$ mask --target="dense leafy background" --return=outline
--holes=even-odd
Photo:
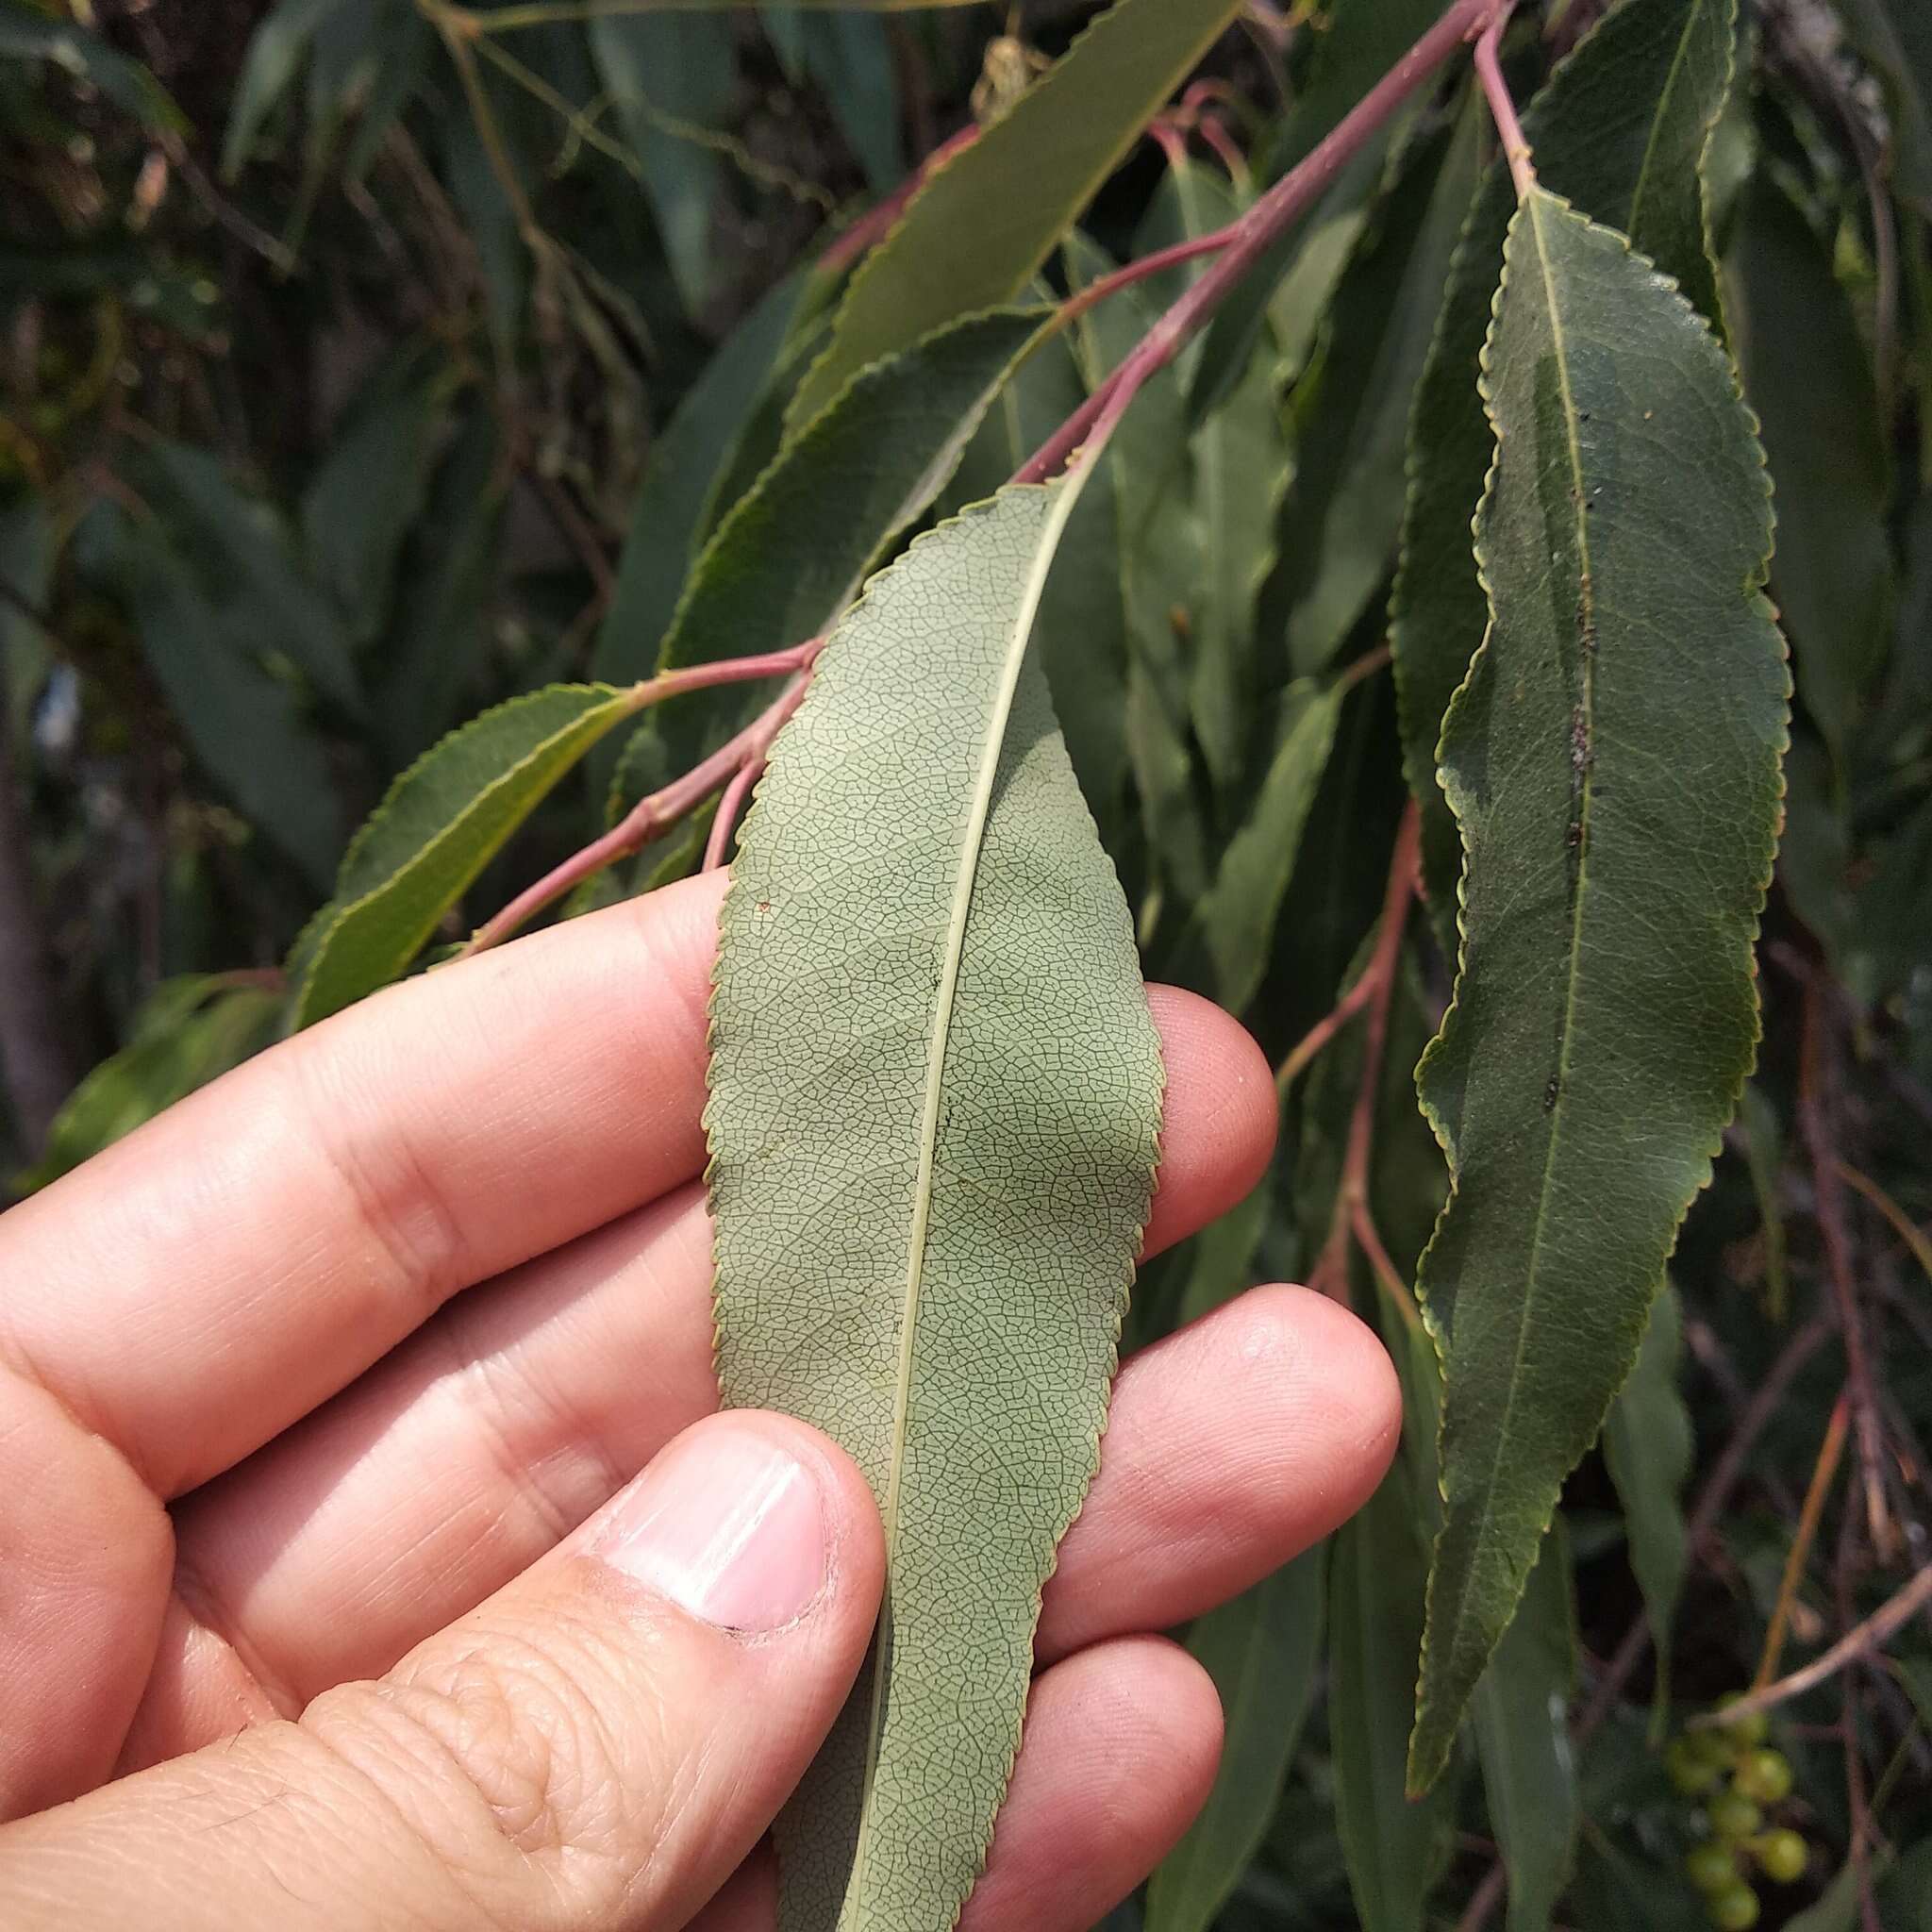
[[[792,8],[569,18],[478,36],[429,0],[0,0],[0,1166],[25,1192],[273,1038],[303,988],[319,1012],[477,924],[640,793],[723,741],[753,700],[720,691],[637,726],[591,683],[799,641],[934,513],[987,495],[1121,358],[1191,270],[1137,285],[1019,357],[1048,305],[1125,260],[1220,224],[1312,145],[1437,10],[1425,0],[1341,0],[1299,22],[1174,0],[1168,53],[1078,42],[1110,75],[1069,107],[1038,80],[1092,15],[1083,5],[880,13]],[[1385,1326],[1412,1404],[1398,1472],[1357,1524],[1192,1633],[1229,1707],[1229,1769],[1207,1820],[1121,1927],[1413,1928],[1503,1920],[1493,1866],[1507,1862],[1509,1927],[1667,1928],[1704,1923],[1679,1862],[1696,1829],[1658,1748],[1686,1714],[1750,1683],[1790,1566],[1784,1669],[1817,1654],[1925,1562],[1932,1384],[1932,44],[1917,0],[1758,0],[1737,25],[1718,0],[1526,7],[1507,53],[1528,119],[1549,186],[1671,271],[1671,321],[1721,373],[1694,308],[1736,357],[1777,490],[1772,580],[1796,681],[1782,846],[1756,954],[1763,1044],[1599,1447],[1584,1457],[1436,1790],[1402,1796],[1436,1497],[1436,1366],[1407,1297],[1446,1180],[1410,1077],[1454,982],[1455,826],[1432,772],[1436,727],[1486,621],[1467,536],[1501,418],[1474,389],[1511,196],[1459,77],[1373,142],[1204,340],[1141,397],[1071,521],[1040,622],[1043,655],[1078,775],[1136,911],[1144,962],[1236,1006],[1278,1062],[1363,972],[1387,968],[1386,1051],[1373,1058],[1359,1020],[1286,1085],[1277,1171],[1235,1216],[1142,1275],[1128,1327],[1142,1341],[1265,1274],[1319,1277]],[[1765,1894],[1766,1924],[1932,1929],[1932,1635],[1921,1617],[1890,1648],[1776,1713],[1808,1871]],[[858,276],[839,235],[925,154],[977,119],[1002,131]],[[1663,672],[1629,700],[1655,717],[1641,746],[1693,759],[1738,697]],[[1407,772],[1419,793],[1429,903],[1374,951]],[[1657,791],[1685,858],[1737,828],[1662,772],[1602,781]],[[673,834],[570,903],[576,909],[695,864],[701,838]],[[1797,1528],[1835,1400],[1848,1385],[1857,1420],[1813,1537]],[[1689,547],[1712,543],[1690,465],[1669,480]],[[577,691],[491,715],[423,766],[428,747],[476,714],[562,681]],[[1136,132],[1198,40],[1206,80]],[[1348,1233],[1355,1192],[1393,1266],[1381,1281]]]

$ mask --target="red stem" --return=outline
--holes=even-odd
[[[743,763],[722,794],[708,835],[701,870],[709,872],[726,864],[733,833],[748,794],[764,769],[765,759],[761,755]]]
[[[1225,248],[1237,238],[1239,222],[1179,242],[1128,263],[1090,284],[1059,306],[1059,325],[1070,323],[1118,291],[1205,255]]]
[[[1474,56],[1474,67],[1506,156],[1519,201],[1527,196],[1537,180],[1529,144],[1524,133],[1499,58],[1500,42],[1514,7],[1514,0],[1503,0],[1491,21],[1478,40]]]
[[[1268,249],[1317,200],[1367,141],[1461,45],[1491,25],[1499,0],[1455,0],[1441,17],[1305,159],[1265,193],[1235,225],[1235,234],[1217,260],[1160,319],[1109,377],[1014,476],[1014,482],[1039,483],[1058,473],[1076,449],[1102,444],[1145,381],[1165,366]]]

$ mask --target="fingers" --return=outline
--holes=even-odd
[[[1020,1756],[981,1879],[961,1918],[959,1932],[1086,1932],[1152,1871],[1191,1824],[1212,1786],[1222,1740],[1222,1713],[1213,1685],[1203,1669],[1180,1648],[1158,1637],[1135,1637],[1098,1645],[1043,1673],[1032,1690]]]
[[[291,1710],[329,1683],[378,1671],[417,1638],[492,1589],[499,1567],[530,1561],[614,1482],[609,1471],[648,1457],[658,1426],[676,1427],[712,1401],[702,1210],[696,1202],[649,1210],[655,1224],[608,1238],[636,1251],[604,1257],[591,1284],[551,1283],[540,1310],[493,1287],[471,1306],[508,1333],[472,1336],[461,1370],[423,1364],[426,1387],[388,1391],[378,1376],[316,1419],[310,1433],[180,1512],[183,1561],[202,1624],[174,1636],[129,1747],[128,1763],[148,1763],[233,1729],[248,1695]],[[1400,1419],[1391,1369],[1369,1331],[1329,1301],[1297,1289],[1270,1289],[1250,1294],[1134,1358],[1121,1375],[1096,1483],[1065,1544],[1043,1607],[1040,1654],[1047,1659],[1109,1633],[1166,1627],[1246,1586],[1328,1531],[1373,1489],[1391,1452]],[[573,1409],[557,1391],[571,1377],[585,1407]]]
[[[457,1625],[421,1644],[380,1682],[347,1685],[316,1701],[299,1722],[260,1725],[222,1748],[178,1760],[0,1831],[0,1924],[83,1932],[138,1923],[155,1932],[277,1926],[351,1932],[407,1924],[426,1932],[504,1924],[541,1932],[626,1926],[656,1932],[680,1927],[749,1853],[822,1739],[857,1673],[876,1614],[884,1561],[877,1518],[858,1470],[812,1430],[775,1417],[735,1413],[691,1430],[586,1531]]]
[[[0,1279],[32,1287],[0,1304],[0,1364],[47,1388],[85,1426],[116,1445],[158,1495],[175,1495],[238,1460],[359,1374],[456,1291],[611,1219],[695,1174],[700,1164],[705,1008],[722,876],[705,875],[400,986],[259,1057],[8,1214],[0,1228]]]

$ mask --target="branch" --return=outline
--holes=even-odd
[[[1779,1680],[1754,1690],[1715,1711],[1700,1714],[1690,1720],[1687,1728],[1695,1729],[1728,1724],[1761,1711],[1766,1711],[1824,1683],[1850,1664],[1880,1651],[1893,1634],[1932,1601],[1932,1565],[1926,1565],[1877,1611],[1859,1624],[1811,1663]]]
[[[1498,0],[1455,0],[1439,20],[1306,158],[1258,199],[1235,225],[1235,235],[1219,258],[1162,317],[1113,373],[1014,476],[1015,483],[1041,483],[1059,472],[1077,448],[1103,441],[1146,381],[1168,364],[1255,264],[1324,191],[1376,130],[1464,43],[1487,27],[1496,13]]]

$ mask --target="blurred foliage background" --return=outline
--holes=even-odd
[[[561,678],[643,675],[702,541],[764,468],[849,255],[836,239],[941,142],[1027,87],[1093,9],[1074,3],[880,14],[784,9],[615,14],[550,0],[501,32],[428,0],[0,0],[0,1169],[23,1193],[276,1036],[284,958],[330,886],[349,834],[401,770],[479,708]],[[1419,1501],[1387,1490],[1330,1582],[1327,1664],[1314,1670],[1322,1590],[1291,1574],[1194,1641],[1213,1662],[1270,1657],[1230,1759],[1255,1816],[1121,1912],[1122,1928],[1477,1925],[1499,1908],[1498,1855],[1557,1879],[1540,1912],[1523,1887],[1507,1924],[1617,1928],[1705,1924],[1681,1861],[1700,1831],[1695,1767],[1653,1691],[1652,1627],[1671,1637],[1670,1695],[1694,1707],[1830,1646],[1925,1566],[1932,1400],[1932,14],[1916,0],[1760,0],[1743,10],[1740,77],[1708,158],[1727,323],[1777,481],[1775,590],[1800,693],[1784,844],[1760,958],[1767,1027],[1758,1077],[1684,1236],[1640,1373],[1565,1495],[1565,1544],[1505,1661],[1533,1697],[1491,1700],[1442,1795],[1421,1810],[1399,1801],[1420,1585]],[[1455,91],[1440,93],[1324,207],[1253,334],[1162,423],[1187,461],[1105,567],[1168,652],[1216,624],[1297,674],[1346,664],[1329,722],[1288,777],[1306,791],[1263,931],[1234,967],[1192,919],[1243,791],[1191,726],[1165,769],[1124,685],[1057,678],[1106,835],[1140,908],[1150,967],[1230,999],[1281,1060],[1361,969],[1406,793],[1384,648],[1410,407],[1477,157]],[[1377,75],[1434,8],[1360,0],[1289,16],[1259,1],[1103,192],[1041,292],[1224,219]],[[1932,1627],[1922,1609],[1873,1655],[1778,1709],[1771,1739],[1796,1776],[1776,1812],[1804,1841],[1796,1882],[1764,1890],[1764,1924],[1932,1932]],[[1133,1322],[1143,1341],[1225,1295],[1246,1274],[1307,1274],[1339,1185],[1361,1047],[1344,1036],[1291,1091],[1276,1177],[1224,1226],[1146,1272]],[[1420,929],[1392,1002],[1375,1137],[1373,1210],[1399,1270],[1411,1271],[1441,1197],[1441,1161],[1408,1081],[1448,992],[1449,961]],[[983,492],[1057,421],[1118,340],[1036,360],[988,418],[946,502]],[[457,937],[600,827],[607,759],[550,797],[448,924]],[[1527,11],[1511,57],[1524,93],[1606,8],[1576,0]],[[675,842],[608,887],[631,891],[696,857]],[[1102,309],[1128,338],[1151,309]]]

